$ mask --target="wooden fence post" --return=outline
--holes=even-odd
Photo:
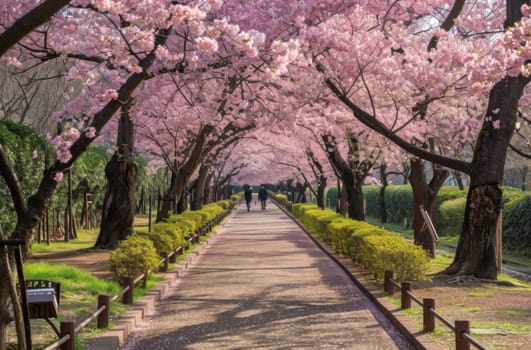
[[[172,263],[176,263],[176,261],[177,253],[175,249],[171,254],[169,258],[169,262]]]
[[[97,327],[98,329],[107,328],[109,323],[109,317],[110,297],[107,295],[98,295],[98,310],[101,306],[105,305],[107,307],[98,315],[97,322]]]
[[[407,309],[411,308],[411,299],[409,294],[408,293],[411,289],[411,283],[409,282],[402,282],[401,285],[401,309]]]
[[[394,285],[392,281],[393,275],[393,271],[387,270],[384,273],[384,291],[392,295],[394,292]]]
[[[457,320],[455,322],[455,342],[456,346],[455,349],[458,350],[470,350],[470,344],[468,340],[463,335],[463,333],[468,333],[468,335],[470,331],[469,326],[469,321]]]
[[[423,301],[423,330],[426,332],[433,332],[435,329],[435,317],[432,311],[430,310],[435,310],[435,299],[431,298],[424,298]]]
[[[133,304],[133,299],[134,283],[134,279],[130,277],[126,277],[124,281],[124,287],[127,286],[129,286],[129,290],[126,291],[123,296],[123,300],[122,302],[127,305],[129,305]]]
[[[60,337],[62,338],[67,335],[71,335],[68,341],[61,345],[60,350],[75,350],[75,323],[72,321],[64,321],[60,323]]]

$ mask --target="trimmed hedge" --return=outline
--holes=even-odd
[[[504,247],[509,250],[519,252],[527,252],[531,254],[530,231],[528,227],[531,210],[524,204],[512,204],[529,198],[530,194],[511,187],[503,187],[503,225]],[[452,236],[460,234],[462,227],[466,202],[467,189],[460,191],[454,186],[443,186],[439,192],[437,198],[439,206],[437,230],[440,236]],[[403,224],[403,220],[407,217],[409,224],[412,220],[412,191],[410,185],[393,185],[386,188],[385,197],[389,223]],[[366,203],[366,216],[379,218],[379,186],[363,186]]]
[[[157,267],[159,259],[156,249],[152,241],[143,235],[131,235],[124,240],[120,241],[117,248],[112,252],[109,260],[110,270],[118,281],[123,281],[124,278],[129,277],[136,277],[147,271],[151,270]]]
[[[513,251],[522,253],[528,256],[531,256],[531,194],[526,196],[518,196],[504,206],[502,219],[503,244],[504,248]]]
[[[455,236],[460,234],[463,223],[464,218],[464,214],[466,203],[466,198],[462,197],[445,201],[439,207],[439,216],[438,220],[437,231],[440,236]]]
[[[180,246],[185,247],[189,244],[187,238],[194,234],[195,232],[226,211],[232,209],[240,198],[240,196],[233,196],[235,200],[225,200],[206,205],[200,210],[196,211],[187,211],[183,213],[170,216],[166,221],[155,223],[151,233],[140,231],[120,242],[117,248],[111,255],[110,262],[111,270],[117,279],[121,280],[126,277],[136,277],[149,270],[156,268],[160,257],[172,252]]]
[[[269,193],[270,197],[274,197],[272,198],[288,210],[291,211],[292,209],[292,202],[288,200],[288,196],[280,193],[275,194],[271,193]]]
[[[383,229],[364,222],[348,219],[332,211],[319,209],[315,204],[294,204],[292,213],[311,233],[331,242],[335,249],[350,257],[355,262],[359,263],[372,272],[375,278],[382,279],[385,270],[393,270],[397,280],[415,280],[424,279],[429,265],[429,259],[425,251],[420,247],[412,244],[398,234]]]

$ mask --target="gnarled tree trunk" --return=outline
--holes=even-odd
[[[118,242],[125,239],[133,233],[133,225],[136,207],[136,197],[137,167],[134,161],[133,151],[134,145],[134,125],[129,116],[128,111],[130,104],[127,104],[122,107],[122,113],[119,121],[117,141],[118,150],[116,151],[106,167],[105,172],[107,179],[107,190],[105,195],[102,213],[102,219],[100,227],[100,232],[95,247],[113,249],[117,247]]]
[[[463,227],[454,260],[450,266],[443,272],[449,274],[473,274],[475,277],[497,279],[497,272],[495,248],[496,226],[502,203],[502,183],[507,150],[509,143],[514,131],[517,115],[518,102],[529,79],[520,75],[516,77],[507,77],[495,84],[489,95],[489,101],[486,114],[491,117],[484,120],[481,131],[476,143],[470,174],[470,186],[467,198]],[[499,120],[499,127],[495,128],[493,122]],[[495,109],[499,113],[493,113]]]
[[[205,187],[209,172],[209,166],[205,165],[202,165],[199,170],[199,174],[194,187],[194,195],[193,200],[191,204],[191,210],[199,210],[202,208],[204,199]]]

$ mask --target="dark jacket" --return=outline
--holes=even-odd
[[[258,195],[259,200],[267,200],[267,196],[268,197],[266,189],[263,187],[262,186],[259,190]]]
[[[244,195],[246,201],[251,201],[252,199],[252,190],[249,188],[245,190]]]

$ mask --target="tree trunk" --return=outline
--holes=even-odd
[[[107,190],[104,201],[100,231],[95,247],[102,248],[112,249],[116,248],[118,242],[125,239],[133,233],[133,225],[135,213],[135,194],[137,167],[133,158],[122,157],[118,151],[111,159],[107,165],[105,171],[107,179]]]
[[[347,192],[345,183],[343,181],[343,185],[340,192],[338,192],[338,201],[339,213],[343,216],[347,216],[348,212],[348,194]]]
[[[119,121],[117,143],[118,149],[113,156],[107,165],[105,171],[107,182],[107,189],[104,200],[100,230],[95,246],[99,248],[115,249],[119,241],[123,240],[133,233],[133,228],[136,206],[136,197],[137,167],[134,161],[133,151],[134,143],[134,126],[129,117],[128,110],[130,104],[127,104],[122,107],[122,113]]]
[[[176,213],[182,213],[187,210],[187,194],[186,192],[182,194],[180,199],[179,200],[176,205]]]
[[[26,344],[26,334],[24,324],[23,311],[23,307],[18,296],[16,281],[17,279],[17,272],[15,260],[15,248],[7,246],[0,246],[0,272],[1,284],[6,287],[0,289],[0,302],[2,302],[0,310],[0,349],[7,349],[7,327],[10,322],[14,320],[17,337],[18,350],[32,349],[32,344]],[[0,239],[2,239],[1,234]]]
[[[410,175],[409,180],[413,190],[413,218],[414,240],[415,244],[420,245],[427,251],[430,256],[434,257],[434,240],[420,212],[421,205],[428,213],[435,227],[437,224],[438,212],[437,195],[445,180],[448,175],[448,171],[437,165],[433,165],[433,177],[428,185],[426,182],[424,162],[418,158],[412,158],[410,162]]]
[[[325,192],[327,184],[327,180],[326,176],[322,175],[320,177],[317,189],[317,204],[321,209],[325,209],[325,204],[326,206],[325,199]]]
[[[526,191],[527,189],[527,176],[529,171],[529,167],[528,166],[524,166],[520,169],[521,175],[521,181],[522,179],[521,189],[522,191]]]
[[[214,173],[209,173],[207,176],[205,183],[204,193],[203,200],[203,204],[208,204],[213,202],[213,197],[212,199],[213,193],[212,187],[210,184],[212,183],[212,179],[214,175]]]
[[[209,166],[203,165],[200,168],[198,177],[194,187],[195,193],[191,206],[191,210],[201,210],[203,205],[205,189],[206,181],[208,177],[209,171]]]
[[[453,176],[457,185],[459,189],[460,190],[464,190],[464,186],[462,177],[460,172],[455,170],[453,172],[452,170]]]
[[[193,149],[188,158],[181,166],[173,165],[172,168],[172,176],[170,188],[167,192],[165,199],[171,199],[169,200],[164,200],[161,206],[161,210],[157,214],[157,223],[169,217],[171,212],[171,200],[175,199],[176,203],[176,212],[180,213],[186,209],[186,201],[183,202],[183,196],[190,178],[205,156],[203,149],[207,141],[207,136],[215,129],[209,125],[205,125],[198,133]]]
[[[300,183],[297,183],[296,187],[297,195],[295,203],[307,203],[306,192],[306,190],[308,186],[308,185],[306,182],[304,185]]]
[[[176,197],[177,191],[177,175],[172,173],[170,182],[170,186],[167,190],[162,197],[162,201],[158,210],[157,215],[156,222],[160,222],[169,217],[172,211],[172,198]],[[179,198],[180,200],[180,195]]]
[[[361,221],[364,221],[365,219],[363,204],[363,195],[361,185],[358,181],[354,181],[344,180],[343,183],[347,194],[348,206],[348,214],[350,218]]]
[[[382,223],[387,223],[387,215],[385,198],[385,194],[386,188],[388,185],[387,175],[386,174],[387,166],[384,162],[380,166],[380,174],[382,185],[379,192],[379,218]]]
[[[497,279],[497,271],[495,251],[495,237],[497,221],[500,214],[502,201],[502,191],[501,187],[507,150],[511,138],[514,131],[517,115],[518,102],[529,79],[519,76],[505,78],[494,86],[490,93],[487,114],[491,118],[485,118],[474,149],[470,178],[470,186],[468,194],[464,221],[460,238],[453,263],[443,272],[449,274],[473,274],[475,277]],[[493,122],[499,120],[499,128],[494,128]],[[493,113],[496,109],[499,113]]]

